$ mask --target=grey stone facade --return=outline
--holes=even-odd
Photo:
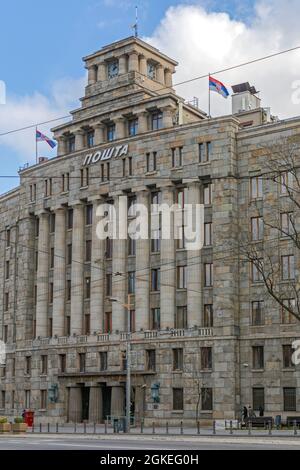
[[[278,139],[299,135],[300,121],[296,119],[242,129],[237,115],[210,119],[201,111],[185,103],[172,89],[172,77],[177,63],[139,39],[130,38],[111,45],[84,59],[88,70],[88,85],[80,108],[72,113],[72,121],[53,130],[59,144],[57,157],[21,171],[20,187],[0,197],[0,248],[2,255],[0,278],[2,297],[0,304],[0,337],[7,343],[7,362],[0,372],[0,415],[16,415],[26,408],[35,410],[37,422],[91,421],[102,422],[106,416],[124,415],[126,374],[124,361],[127,315],[128,273],[135,272],[135,288],[130,298],[135,323],[132,334],[132,410],[138,422],[142,417],[149,423],[193,423],[197,418],[205,420],[239,418],[242,405],[252,405],[254,389],[263,389],[266,415],[300,415],[299,372],[297,368],[283,369],[282,345],[287,345],[300,336],[298,324],[281,324],[279,307],[266,297],[262,284],[252,284],[248,264],[243,262],[240,252],[240,240],[249,233],[249,221],[259,210],[267,216],[281,203],[267,183],[259,206],[250,203],[249,177],[260,173],[265,157],[261,149]],[[161,247],[153,247],[150,241],[138,240],[134,251],[129,253],[126,241],[114,240],[111,255],[109,243],[96,237],[97,205],[107,201],[118,207],[122,195],[135,196],[138,202],[149,205],[154,194],[160,193],[162,202],[176,203],[179,192],[185,189],[188,202],[205,203],[205,223],[212,223],[213,241],[200,251],[190,252],[177,245],[177,241],[161,241]],[[264,325],[251,326],[251,302],[264,298]],[[283,388],[296,388],[296,411],[284,411]],[[252,346],[264,346],[264,366],[259,371],[252,368]],[[160,268],[160,288],[154,289],[152,283],[153,270]],[[160,328],[154,323],[154,312],[160,310]],[[154,388],[158,386],[158,400],[154,399]],[[180,285],[179,272],[187,279]],[[214,319],[206,318],[210,308]]]

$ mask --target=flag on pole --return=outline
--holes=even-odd
[[[229,95],[229,93],[227,89],[223,83],[210,76],[209,77],[209,89],[218,93],[222,96],[227,99]]]
[[[42,142],[44,141],[48,143],[48,144],[52,149],[56,147],[57,145],[57,143],[53,140],[48,137],[42,133],[40,131],[36,130],[36,142]]]

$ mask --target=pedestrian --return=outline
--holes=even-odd
[[[259,416],[262,417],[264,416],[264,409],[261,405],[259,408]]]
[[[244,423],[247,419],[248,417],[248,410],[246,406],[245,407],[244,405],[242,414],[243,418]]]
[[[254,411],[251,407],[250,405],[248,409],[248,414],[250,419],[253,418],[257,417],[256,416],[255,412]]]

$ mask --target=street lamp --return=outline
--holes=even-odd
[[[123,304],[119,299],[113,298],[109,298],[110,301],[118,303],[124,307],[127,311],[127,323],[126,346],[126,352],[127,360],[126,365],[127,365],[126,369],[127,374],[126,381],[126,433],[130,433],[130,429],[131,407],[131,344],[130,340],[131,332],[131,325],[130,312],[131,310],[130,295],[128,294],[127,304]]]

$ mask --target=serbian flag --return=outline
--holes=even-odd
[[[214,91],[218,93],[227,99],[229,95],[229,93],[227,89],[223,83],[210,76],[209,77],[209,87],[211,91]]]
[[[37,129],[36,132],[36,141],[39,142],[44,142],[44,141],[48,143],[48,144],[52,149],[56,147],[57,143],[53,140],[49,138],[45,135],[39,131]]]

